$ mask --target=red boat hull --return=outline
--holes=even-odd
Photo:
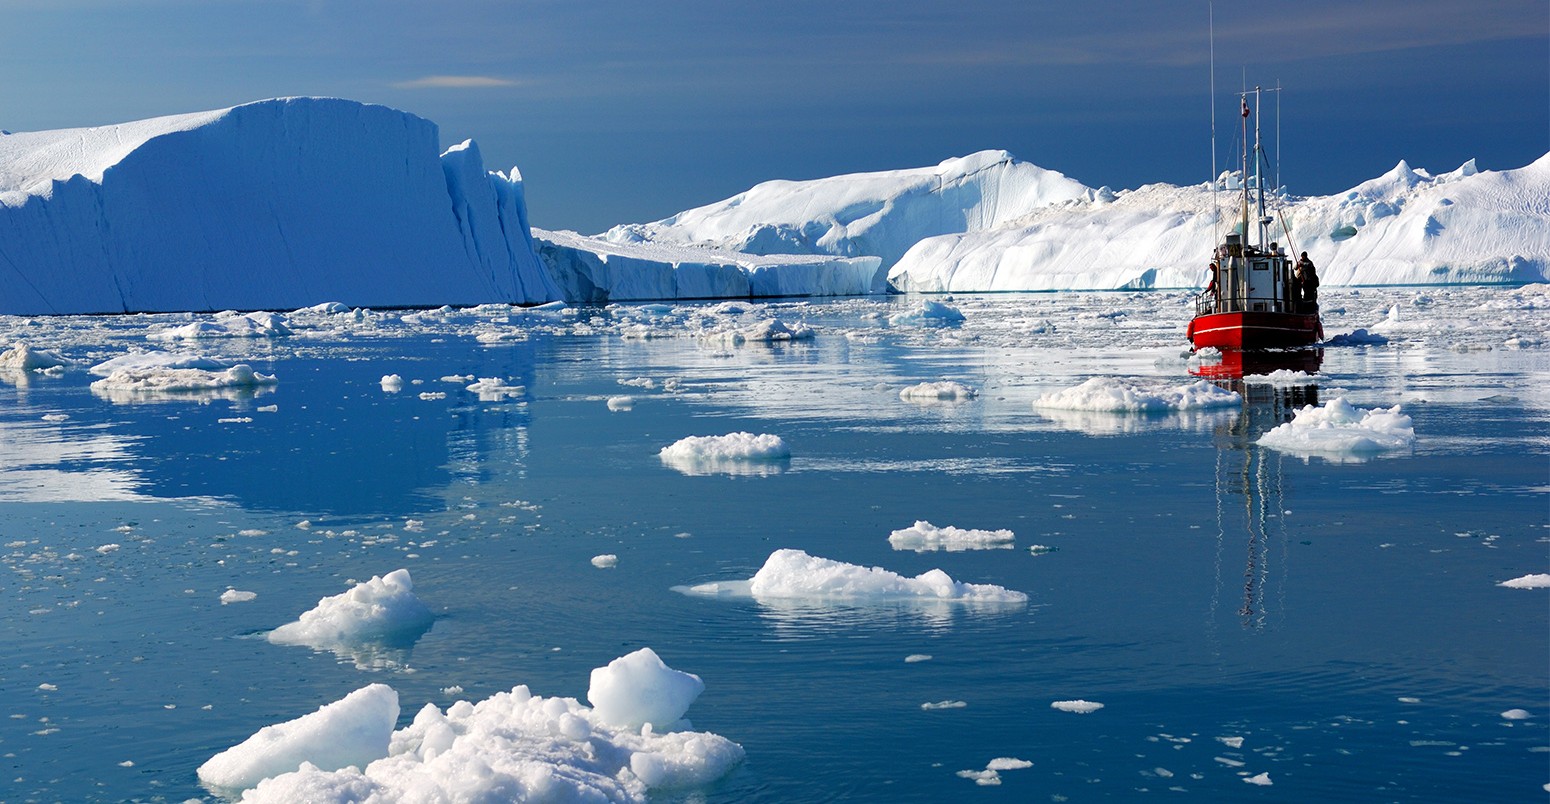
[[[1311,345],[1324,338],[1319,315],[1276,312],[1223,312],[1197,316],[1190,322],[1187,332],[1188,337],[1196,349],[1207,347],[1230,350],[1292,348]]]

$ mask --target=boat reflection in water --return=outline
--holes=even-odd
[[[1264,630],[1268,613],[1266,590],[1272,579],[1272,565],[1285,564],[1288,551],[1281,453],[1255,444],[1269,430],[1292,419],[1300,408],[1319,405],[1316,375],[1322,361],[1322,350],[1291,350],[1283,351],[1223,351],[1221,362],[1191,367],[1191,373],[1242,395],[1244,402],[1238,416],[1224,420],[1212,430],[1216,450],[1215,493],[1217,533],[1217,581],[1211,607],[1214,620],[1223,583],[1224,547],[1241,538],[1245,543],[1242,602],[1237,614],[1244,629]],[[1272,540],[1280,547],[1272,557]]]

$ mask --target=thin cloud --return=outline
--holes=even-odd
[[[407,81],[392,83],[392,87],[400,89],[459,89],[519,86],[522,82],[514,80],[490,76],[433,75]]]

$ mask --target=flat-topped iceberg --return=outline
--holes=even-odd
[[[790,449],[781,437],[770,434],[754,434],[740,431],[720,436],[694,436],[686,437],[660,450],[659,456],[663,463],[686,474],[769,474],[778,472],[790,457]]]
[[[213,757],[198,770],[201,782],[222,796],[240,796],[243,802],[486,801],[584,801],[645,802],[652,791],[682,790],[707,785],[724,776],[745,758],[739,744],[714,733],[692,731],[680,717],[702,687],[697,677],[669,668],[645,648],[593,671],[591,697],[609,702],[591,709],[570,698],[536,696],[524,684],[476,703],[458,701],[444,711],[428,702],[403,729],[393,730],[399,711],[397,694],[386,685],[371,685],[300,719],[265,728],[244,742]],[[659,714],[685,730],[664,731],[645,724]]]
[[[1154,386],[1107,377],[1094,377],[1077,386],[1041,395],[1034,403],[1034,407],[1045,409],[1121,413],[1152,413],[1230,407],[1241,404],[1243,398],[1238,393],[1221,388],[1203,380],[1179,387]]]
[[[911,527],[894,531],[890,535],[888,540],[895,550],[911,550],[916,552],[980,550],[985,549],[1011,549],[1015,540],[1014,532],[1006,529],[989,530],[965,529],[952,526],[938,527],[927,521],[918,520]]]
[[[0,296],[0,313],[23,314],[289,309],[336,301],[371,307],[549,301],[561,295],[534,257],[520,176],[485,171],[476,147],[467,142],[442,153],[435,123],[386,107],[328,98],[290,98],[109,126],[0,135],[0,243],[4,243],[10,291]]]

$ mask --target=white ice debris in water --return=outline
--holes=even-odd
[[[265,779],[300,770],[306,763],[318,771],[333,771],[350,766],[364,767],[373,761],[388,756],[393,729],[399,714],[398,695],[392,688],[382,684],[372,684],[300,718],[265,727],[241,743],[214,756],[198,768],[196,775],[205,786],[223,795],[231,795],[255,786]]]
[[[928,654],[912,654],[905,657],[903,661],[906,663],[915,663],[932,660],[933,656]]]
[[[1011,549],[1015,537],[1013,532],[1005,529],[993,530],[962,529],[954,526],[938,527],[927,521],[918,520],[909,528],[893,531],[888,540],[895,550],[911,550],[916,552],[939,551],[957,551],[991,549]]]
[[[612,568],[617,566],[618,562],[618,556],[614,554],[604,554],[595,556],[591,559],[591,563],[594,567],[601,568]]]
[[[572,698],[534,696],[525,685],[475,703],[460,701],[443,710],[427,703],[407,726],[392,733],[386,744],[359,745],[372,754],[330,772],[308,755],[289,768],[267,765],[276,772],[243,794],[244,803],[271,802],[518,801],[576,801],[647,802],[651,790],[681,790],[707,785],[726,775],[745,757],[742,747],[724,737],[706,732],[664,732],[647,726],[617,726]],[[656,706],[660,670],[654,667],[643,673],[605,674],[615,693],[630,700],[626,709]],[[327,731],[326,737],[345,746],[361,742],[347,731]],[[220,792],[235,793],[228,784]]]
[[[71,362],[52,352],[34,349],[25,343],[18,343],[10,348],[0,353],[0,371],[21,372],[28,372],[48,369],[67,365]]]
[[[115,357],[92,366],[87,370],[92,374],[106,377],[121,369],[186,368],[204,369],[215,371],[224,370],[230,367],[230,363],[197,355],[156,351],[136,352]]]
[[[921,704],[921,709],[927,711],[964,708],[968,705],[965,701],[959,700],[944,700],[936,702],[929,702]]]
[[[900,390],[899,395],[901,399],[908,401],[961,401],[975,398],[978,393],[975,389],[953,381],[941,381],[939,382],[923,382]]]
[[[146,336],[148,340],[159,341],[192,340],[206,338],[279,337],[292,335],[288,320],[282,315],[270,312],[256,312],[245,314],[225,312],[216,314],[212,321],[197,321],[181,327],[153,332]]]
[[[924,300],[910,309],[891,315],[888,320],[891,326],[948,326],[963,322],[966,317],[958,309],[943,303],[928,300]]]
[[[1082,714],[1086,714],[1094,712],[1104,707],[1103,703],[1093,702],[1077,699],[1079,700],[1057,701],[1051,703],[1051,708],[1066,712]]]
[[[1238,749],[1242,747],[1245,738],[1238,736],[1229,737],[1222,736],[1216,738],[1218,741],[1231,748]]]
[[[791,451],[779,436],[763,434],[756,435],[740,431],[721,436],[693,436],[684,438],[660,450],[659,457],[664,464],[688,474],[697,474],[706,472],[743,473],[763,473],[760,469],[770,469],[772,464],[789,459]]]
[[[248,364],[238,364],[221,372],[195,368],[166,368],[154,367],[117,369],[102,379],[92,382],[90,387],[94,390],[145,393],[198,391],[229,388],[251,388],[276,384],[275,376],[256,373]]]
[[[692,703],[704,691],[704,684],[697,675],[676,670],[666,665],[651,648],[642,648],[612,661],[606,666],[592,670],[587,695],[597,719],[610,725],[637,730],[648,724],[655,730],[668,730],[681,720]]]
[[[1550,574],[1531,574],[1501,582],[1497,586],[1519,589],[1529,589],[1550,588]]]
[[[1011,757],[1000,757],[991,760],[987,765],[987,769],[996,771],[1025,769],[1033,766],[1033,762]]]
[[[787,342],[813,339],[816,333],[812,328],[800,322],[789,325],[777,319],[768,319],[746,327],[709,332],[702,337],[706,343],[729,347],[738,346],[748,343],[768,343]]]
[[[1318,378],[1303,371],[1283,369],[1279,369],[1267,374],[1250,374],[1242,376],[1243,382],[1247,385],[1270,385],[1280,387],[1314,384],[1318,382]]]
[[[233,603],[250,601],[256,598],[257,594],[251,591],[238,590],[233,588],[229,588],[221,594],[219,599],[222,605],[227,605]]]
[[[431,611],[413,593],[413,584],[408,570],[400,569],[359,584],[346,592],[321,599],[314,608],[302,614],[297,621],[280,626],[268,634],[268,641],[277,644],[304,645],[316,648],[327,648],[418,636],[429,628],[434,619]]]
[[[405,384],[403,378],[397,374],[391,374],[383,376],[380,380],[380,386],[383,391],[389,393],[396,393],[402,390]]]
[[[502,378],[480,378],[475,382],[466,386],[466,390],[477,393],[482,401],[497,401],[510,396],[519,396],[525,393],[525,386],[518,385],[514,386],[507,385]]]
[[[941,569],[934,569],[912,578],[876,567],[865,567],[813,556],[795,548],[774,551],[753,578],[740,582],[715,582],[688,587],[674,587],[675,591],[687,594],[709,596],[751,596],[757,600],[816,600],[858,603],[896,601],[958,602],[980,604],[1021,604],[1027,601],[1026,594],[994,585],[956,582]]]
[[[1522,720],[1529,719],[1532,715],[1527,711],[1520,708],[1516,708],[1501,712],[1501,718],[1509,720]]]
[[[1243,781],[1247,783],[1262,786],[1269,786],[1273,784],[1267,771],[1254,776],[1244,777]]]
[[[1411,417],[1400,412],[1400,407],[1367,409],[1356,408],[1340,396],[1321,407],[1307,406],[1296,412],[1292,421],[1278,425],[1256,441],[1259,445],[1294,453],[1345,454],[1366,454],[1412,448],[1415,440]]]
[[[1202,380],[1182,387],[1151,387],[1128,382],[1112,377],[1094,377],[1077,386],[1041,395],[1033,404],[1035,408],[1121,413],[1142,413],[1176,411],[1237,406],[1243,401],[1240,395]]]
[[[626,395],[621,395],[617,396],[612,396],[607,399],[607,408],[611,411],[625,411],[633,409],[635,401],[634,397]]]
[[[977,785],[986,786],[1001,785],[1000,771],[1025,769],[1033,766],[1031,761],[1008,757],[999,757],[991,760],[984,770],[964,770],[956,772],[959,777],[973,780]]]

